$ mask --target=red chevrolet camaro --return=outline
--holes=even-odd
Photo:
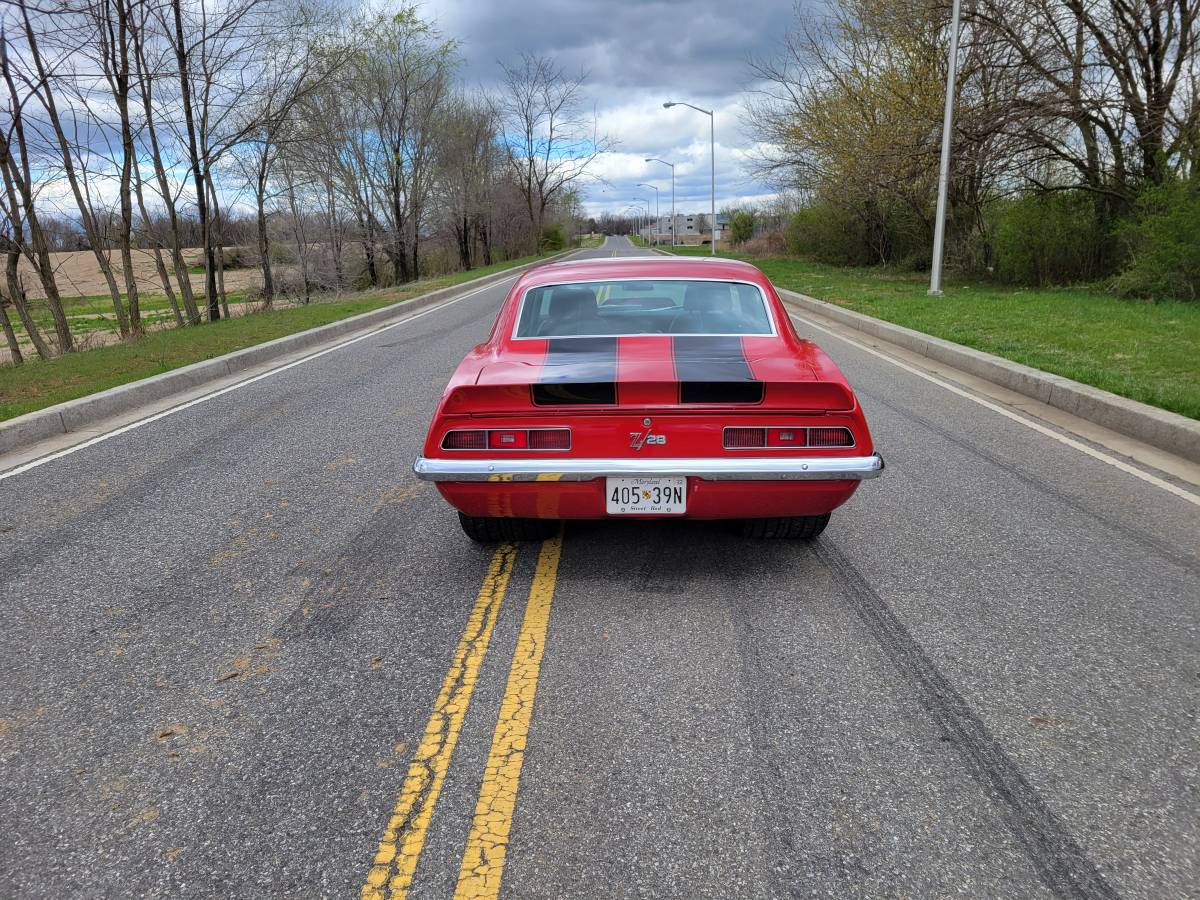
[[[551,264],[528,271],[515,283],[487,340],[472,350],[457,368],[441,400],[414,470],[419,478],[434,481],[444,498],[459,511],[464,532],[477,541],[540,539],[553,531],[561,519],[682,517],[737,520],[746,536],[813,538],[822,532],[832,511],[851,497],[861,480],[878,476],[884,468],[854,393],[835,364],[814,344],[798,337],[773,286],[759,270],[742,262],[658,256],[596,259]]]

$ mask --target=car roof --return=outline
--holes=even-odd
[[[739,280],[765,285],[767,280],[760,270],[745,262],[717,257],[644,256],[640,257],[605,257],[555,262],[535,267],[524,274],[517,283],[521,289],[563,283],[606,280],[624,278],[694,278]]]

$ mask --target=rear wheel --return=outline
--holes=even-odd
[[[830,513],[824,515],[788,517],[748,519],[740,523],[740,532],[744,537],[758,539],[814,539],[824,531],[830,518]]]
[[[553,536],[558,528],[557,520],[468,516],[460,512],[459,517],[461,526],[465,534],[474,541],[482,543],[490,543],[512,541],[539,541]]]

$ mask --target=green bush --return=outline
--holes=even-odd
[[[813,261],[834,265],[860,265],[869,260],[864,259],[864,243],[861,227],[847,211],[830,205],[814,205],[800,210],[793,215],[787,227],[787,237],[789,248],[794,255]]]
[[[1060,284],[1094,280],[1107,274],[1111,240],[1093,197],[1081,190],[1048,193],[1032,193],[1013,201],[1001,215],[996,228],[996,274],[1002,280],[1012,283],[1036,285]]]
[[[739,245],[753,238],[755,223],[755,215],[753,211],[744,210],[733,213],[730,219],[730,239],[734,245]]]
[[[1138,200],[1135,216],[1118,227],[1118,235],[1128,248],[1130,263],[1114,280],[1114,288],[1123,295],[1147,297],[1152,299],[1171,298],[1195,301],[1200,295],[1200,180],[1194,179],[1190,182],[1176,180],[1146,190]]]
[[[563,225],[557,223],[543,227],[540,248],[542,252],[553,252],[560,251],[566,248],[567,240]]]

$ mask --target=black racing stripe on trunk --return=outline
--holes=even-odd
[[[538,381],[545,384],[562,383],[615,382],[617,377],[617,359],[618,337],[581,337],[548,340],[548,350]]]
[[[754,381],[753,376],[744,352],[742,338],[737,336],[676,336],[673,340],[672,349],[677,380],[681,382],[723,382]]]

